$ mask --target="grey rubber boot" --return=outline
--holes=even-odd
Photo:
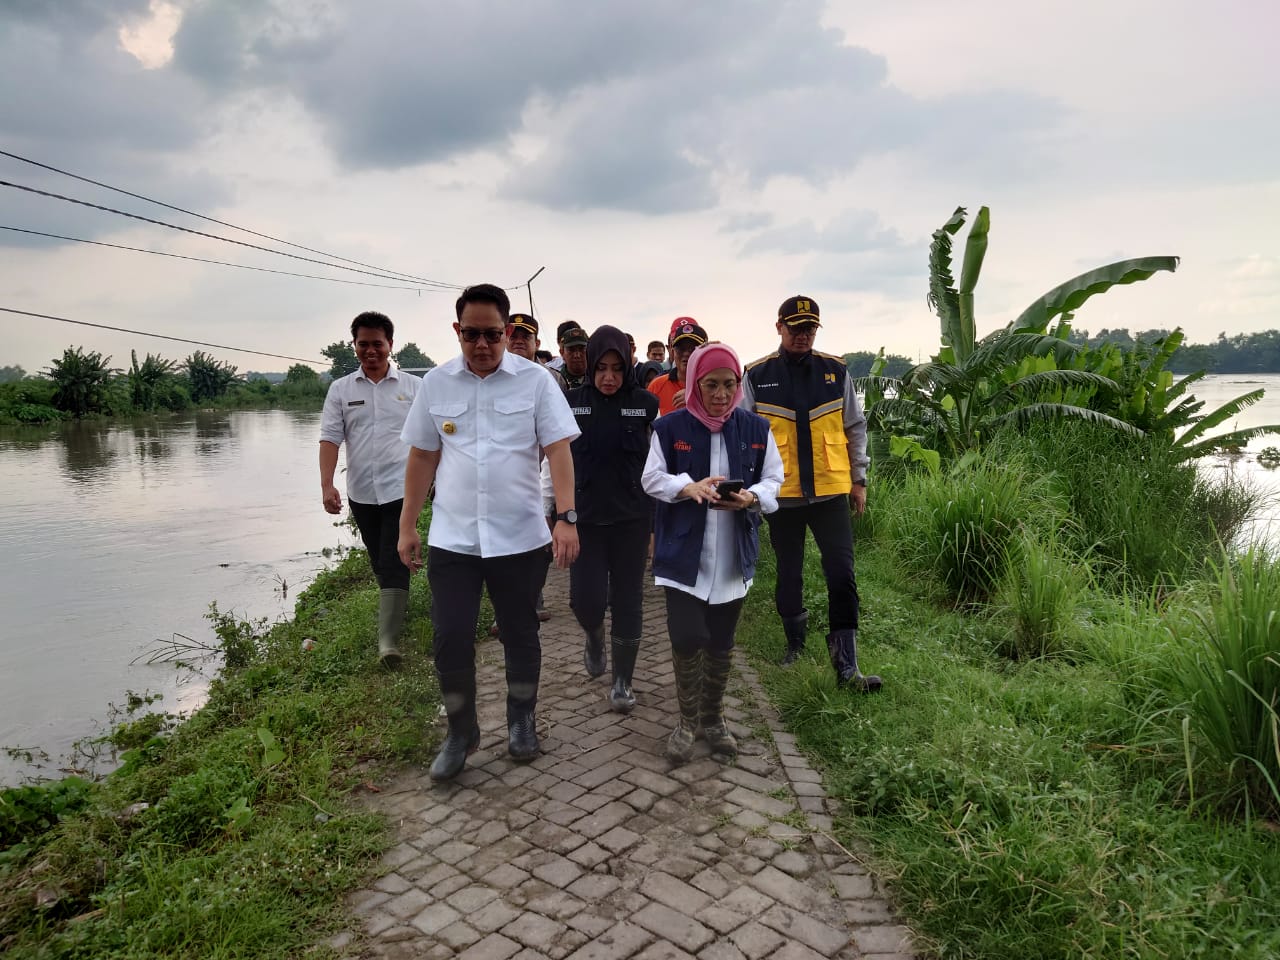
[[[677,724],[667,740],[666,757],[678,764],[687,762],[691,756],[698,726],[703,670],[703,652],[700,650],[691,655],[681,655],[673,649],[672,654],[679,712]]]
[[[865,675],[860,672],[857,659],[857,629],[845,629],[831,632],[827,637],[828,649],[837,680],[837,685],[841,687],[848,685],[859,692],[868,693],[880,691],[882,684],[881,677],[874,675]]]
[[[704,653],[700,706],[700,717],[703,734],[714,757],[731,763],[737,757],[738,747],[736,740],[728,728],[723,715],[723,699],[731,670],[732,660],[730,652],[708,652]]]
[[[604,674],[607,668],[604,634],[605,630],[603,623],[596,627],[585,631],[584,650],[584,666],[587,673],[590,677],[595,678]]]
[[[613,684],[609,695],[610,709],[620,713],[628,713],[634,708],[636,700],[632,686],[633,673],[639,649],[640,639],[626,639],[614,637],[612,641],[613,673]]]
[[[390,588],[380,590],[378,641],[380,662],[386,667],[392,669],[399,666],[403,658],[398,646],[404,627],[409,599],[409,590]]]
[[[794,616],[781,618],[786,640],[786,651],[781,661],[781,666],[788,666],[796,660],[804,649],[808,622],[808,613],[807,609]]]
[[[474,669],[439,674],[439,678],[443,704],[448,718],[448,734],[429,770],[431,780],[440,781],[451,779],[463,769],[467,757],[479,747],[480,733],[476,712],[476,686]]]

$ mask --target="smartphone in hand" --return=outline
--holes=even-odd
[[[730,494],[740,493],[744,486],[743,480],[725,480],[717,484],[716,491],[718,496],[723,499],[727,499]],[[710,505],[712,509],[727,509],[728,507],[720,505],[719,501],[712,501]]]

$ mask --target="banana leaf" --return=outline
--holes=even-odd
[[[1071,279],[1050,291],[1028,307],[1006,328],[1011,331],[1044,331],[1055,316],[1068,311],[1074,312],[1088,299],[1117,285],[1129,284],[1147,279],[1158,271],[1175,271],[1180,259],[1175,256],[1157,256],[1126,260],[1099,267]]]

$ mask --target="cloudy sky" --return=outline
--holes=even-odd
[[[1125,257],[1176,253],[1181,269],[1095,300],[1076,320],[1086,328],[1182,326],[1192,340],[1280,327],[1280,126],[1274,118],[1280,87],[1274,56],[1280,6],[1261,0],[1208,4],[1186,0],[972,0],[964,4],[918,0],[706,0],[575,0],[173,0],[1,0],[0,19],[0,149],[291,242],[425,280],[517,286],[544,265],[532,293],[544,328],[566,319],[623,326],[644,344],[686,313],[751,357],[777,346],[772,324],[779,301],[800,291],[819,301],[825,323],[818,347],[835,352],[881,348],[923,359],[937,347],[937,322],[925,304],[928,236],[959,206],[992,208],[992,238],[977,298],[980,334],[1006,322],[1039,294],[1085,269]],[[397,322],[397,343],[413,340],[438,361],[454,354],[452,293],[420,283],[377,279],[199,237],[1,186],[0,226],[411,289],[365,287],[274,275],[0,231],[0,306],[314,359],[361,309],[381,309]],[[182,345],[2,313],[1,363],[39,370],[71,343],[102,351],[123,367],[131,349],[185,357]],[[276,245],[0,155],[0,179],[248,242]],[[287,361],[212,350],[241,369],[284,370]]]

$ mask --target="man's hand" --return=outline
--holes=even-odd
[[[328,513],[336,515],[340,513],[342,508],[342,499],[340,494],[336,487],[331,484],[327,484],[322,487],[322,501],[324,508]]]
[[[553,558],[557,567],[564,569],[570,567],[576,560],[579,554],[579,540],[576,525],[563,521],[558,521],[552,529],[552,542]]]
[[[685,389],[680,389],[674,394],[672,399],[673,407],[677,409],[685,407]]]
[[[865,486],[854,484],[850,492],[849,497],[850,508],[855,516],[860,516],[865,512],[867,491]]]
[[[401,561],[411,572],[415,572],[423,566],[421,555],[422,544],[420,535],[415,528],[411,531],[401,530],[399,535],[397,549]]]

